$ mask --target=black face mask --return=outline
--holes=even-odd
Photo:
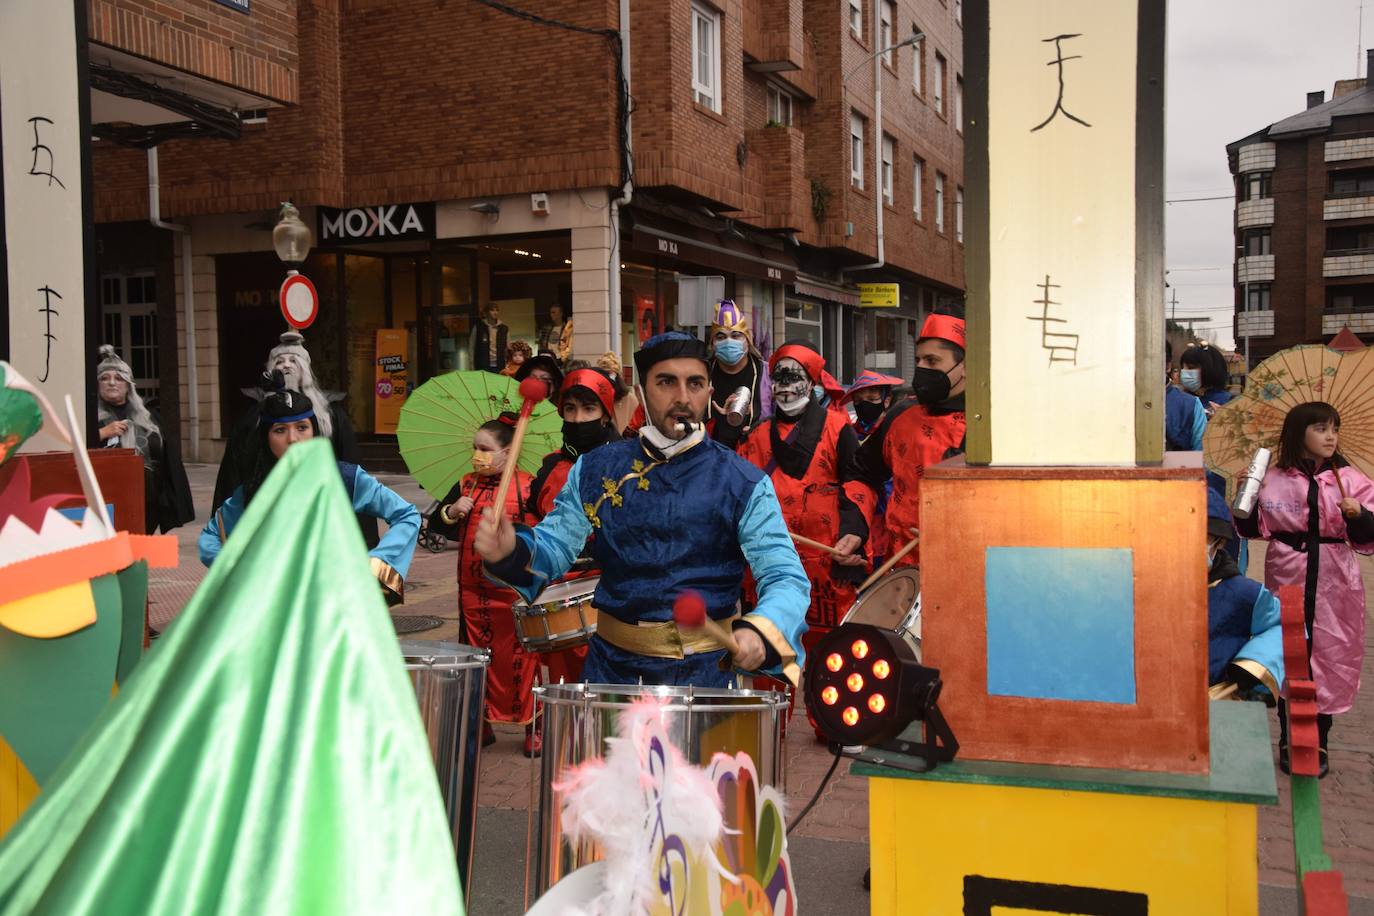
[[[914,371],[912,386],[914,395],[920,404],[929,406],[941,403],[950,398],[951,383],[947,373],[940,370],[924,367],[917,367]]]
[[[857,418],[866,426],[873,424],[880,418],[884,410],[884,404],[880,401],[878,402],[859,400],[854,402],[854,407]]]
[[[565,448],[579,455],[591,450],[605,441],[605,425],[601,419],[579,422],[564,421],[562,428],[563,438]]]

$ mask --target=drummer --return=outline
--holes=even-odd
[[[582,455],[601,445],[620,440],[621,436],[614,425],[615,387],[604,371],[592,367],[572,370],[564,379],[558,395],[558,407],[563,420],[563,444],[560,449],[547,455],[531,485],[526,517],[530,524],[535,524],[552,511],[556,497],[561,490],[575,461]],[[586,645],[542,654],[551,683],[579,681],[586,652]],[[573,571],[567,578],[579,578],[591,574],[587,571]]]
[[[576,459],[550,513],[536,527],[517,530],[508,520],[486,513],[475,540],[490,575],[532,601],[543,587],[565,573],[594,532],[592,553],[602,573],[593,604],[598,608],[598,628],[590,643],[582,678],[590,683],[635,683],[724,687],[734,681],[724,651],[702,631],[679,630],[672,620],[674,600],[689,589],[702,595],[709,616],[732,629],[739,649],[732,664],[740,670],[799,680],[810,586],[788,534],[771,480],[728,448],[706,437],[703,421],[711,397],[705,344],[686,332],[667,332],[649,339],[635,357],[648,422],[637,439],[610,443]],[[742,618],[737,608],[746,567],[758,582],[758,605]]]

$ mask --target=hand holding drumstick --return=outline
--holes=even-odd
[[[681,593],[675,601],[673,610],[674,620],[680,629],[690,630],[703,629],[723,648],[731,655],[734,665],[741,670],[754,671],[762,665],[766,657],[766,651],[760,636],[752,629],[729,630],[710,618],[701,595],[694,591],[689,590]]]

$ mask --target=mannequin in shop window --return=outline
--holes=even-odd
[[[483,318],[475,324],[472,334],[473,369],[498,373],[506,364],[506,359],[509,329],[500,319],[500,308],[494,303],[488,303],[483,310]]]
[[[540,328],[537,337],[537,352],[551,352],[561,364],[566,364],[571,353],[572,337],[572,319],[564,319],[564,311],[561,305],[555,303],[548,307],[549,323]]]
[[[750,429],[772,413],[771,394],[767,368],[761,355],[754,343],[748,316],[733,300],[723,299],[718,302],[715,316],[710,329],[711,360],[709,365],[712,390],[710,415],[711,437],[731,448],[736,448]],[[752,392],[749,414],[741,425],[733,426],[726,419],[726,402],[739,387],[746,387]]]

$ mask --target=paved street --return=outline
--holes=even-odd
[[[1353,898],[1351,913],[1374,914],[1374,700],[1367,685],[1352,713],[1337,718],[1331,737],[1331,776],[1322,783],[1327,847]],[[483,753],[477,857],[472,906],[476,915],[521,913],[526,822],[535,767],[519,753],[523,729],[498,727],[498,743]],[[864,779],[849,776],[843,762],[822,798],[792,839],[801,900],[850,900],[863,892],[858,880],[866,865],[867,787]],[[1293,913],[1294,865],[1286,781],[1280,777],[1280,805],[1260,810],[1259,845],[1262,914]],[[178,531],[183,562],[175,571],[154,571],[151,586],[153,625],[164,626],[186,602],[202,574],[193,543],[207,513],[215,468],[202,465],[188,467],[200,519]],[[419,550],[407,586],[407,602],[397,613],[439,617],[443,625],[417,636],[426,639],[454,638],[457,630],[453,552],[437,555]],[[787,793],[790,812],[799,810],[813,792],[831,759],[812,739],[804,718],[797,718],[787,737]],[[381,480],[424,509],[429,500],[406,476],[379,475]],[[1365,684],[1374,683],[1374,652],[1365,653]],[[1364,559],[1366,590],[1374,581],[1374,563]],[[1261,568],[1263,553],[1256,551],[1251,571]]]

